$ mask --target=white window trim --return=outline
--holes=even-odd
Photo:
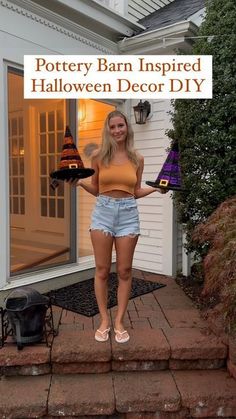
[[[0,178],[3,180],[0,183],[0,200],[1,204],[0,209],[0,221],[1,243],[2,243],[0,255],[0,285],[1,289],[5,285],[7,278],[9,278],[10,255],[9,236],[9,182],[6,182],[7,177],[6,174],[9,173],[9,157],[8,142],[3,140],[2,149],[0,167]],[[7,69],[10,63],[4,62],[3,68],[3,72],[1,74],[0,84],[1,88],[0,89],[1,93],[0,102],[6,104],[3,108],[0,117],[0,126],[2,126],[2,130],[3,138],[8,138],[8,109],[6,105],[8,104],[8,96],[6,87],[7,85]],[[22,66],[15,66],[15,68],[22,69]]]
[[[14,276],[14,279],[6,283],[1,289],[1,291],[8,290],[12,289],[16,287],[30,285],[45,281],[59,277],[72,274],[81,272],[95,267],[95,263],[94,258],[88,257],[89,258],[82,263],[76,263],[65,265],[61,267],[56,268],[54,267],[46,269],[42,272],[42,271],[37,272],[37,271],[27,274],[23,274],[18,276]],[[113,253],[112,258],[112,263],[115,262],[115,253]]]

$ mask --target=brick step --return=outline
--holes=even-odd
[[[99,373],[107,373],[111,371],[124,371],[193,370],[219,369],[226,365],[227,347],[214,335],[210,333],[208,329],[200,328],[174,328],[130,330],[131,340],[124,344],[117,344],[114,339],[114,332],[112,332],[110,338],[107,342],[102,343],[94,341],[94,331],[82,331],[74,326],[62,326],[58,336],[54,338],[53,344],[50,349],[44,345],[39,345],[24,347],[22,351],[18,351],[15,345],[6,344],[0,351],[0,369],[1,375],[40,375],[52,373],[58,374]]]
[[[214,418],[218,417],[231,418],[236,418],[236,382],[224,369],[211,371],[207,370],[173,371],[110,372],[106,374],[86,374],[48,375],[33,377],[5,377],[0,380],[0,417],[7,419],[14,418],[55,418],[64,417],[68,419],[73,417],[88,418],[151,419],[157,418],[164,419],[169,418],[173,419],[184,418]]]

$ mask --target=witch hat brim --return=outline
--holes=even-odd
[[[178,186],[170,185],[169,186],[161,185],[160,183],[149,181],[144,182],[149,186],[160,189],[166,190],[183,191],[182,187]]]
[[[69,169],[60,169],[51,173],[50,176],[53,179],[61,180],[65,181],[71,179],[81,179],[89,177],[93,175],[95,171],[93,170],[95,169],[87,168],[71,168]]]

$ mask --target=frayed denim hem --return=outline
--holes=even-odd
[[[114,236],[117,238],[126,237],[134,238],[141,235],[139,234],[141,233],[129,233],[127,234],[118,235]]]
[[[89,228],[89,232],[94,231],[102,231],[100,232],[104,233],[105,236],[109,236],[109,235],[113,237],[114,237],[114,234],[108,230],[106,230],[98,228]]]
[[[129,237],[134,238],[141,235],[139,234],[141,233],[130,233],[118,235],[115,236],[114,233],[113,233],[108,230],[106,230],[98,228],[92,227],[93,228],[89,228],[89,232],[94,231],[101,231],[105,236],[109,236],[110,235],[112,237],[116,238],[125,237]]]

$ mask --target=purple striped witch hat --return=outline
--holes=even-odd
[[[156,180],[154,182],[150,181],[146,181],[147,185],[157,188],[162,188],[168,190],[174,190],[178,191],[182,190],[181,183],[181,175],[179,161],[179,152],[178,143],[176,140],[173,144],[169,153]]]

